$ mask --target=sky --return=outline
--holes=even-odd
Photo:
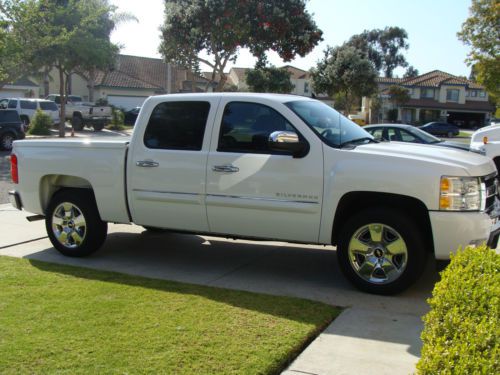
[[[307,8],[322,31],[324,40],[313,51],[303,58],[298,58],[287,64],[306,70],[313,68],[321,58],[327,45],[334,46],[340,45],[352,36],[366,29],[383,28],[387,26],[398,26],[404,28],[408,34],[409,49],[405,54],[408,62],[419,70],[420,74],[437,69],[453,74],[469,76],[470,69],[464,62],[470,49],[457,39],[456,33],[461,29],[461,25],[468,16],[471,0],[310,0],[307,4]],[[160,27],[164,18],[164,0],[110,0],[122,12],[127,12],[135,16],[138,20],[119,24],[111,37],[112,41],[121,45],[123,54],[150,57],[161,57],[158,51],[160,40]],[[234,67],[253,67],[256,61],[247,51],[241,50]],[[274,53],[268,53],[269,61],[278,67],[286,64]],[[405,71],[400,68],[394,73],[401,76]],[[210,69],[202,66],[202,70]]]

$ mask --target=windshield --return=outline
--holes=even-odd
[[[412,133],[418,137],[424,140],[425,143],[437,143],[442,142],[442,140],[424,131],[417,128],[411,128],[407,130]]]
[[[373,136],[329,106],[320,101],[293,101],[284,104],[296,114],[313,130],[318,134],[325,143],[333,147],[340,147],[348,143],[355,141],[373,141]]]

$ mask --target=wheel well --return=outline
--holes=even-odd
[[[42,178],[40,184],[40,198],[41,206],[44,212],[48,206],[54,194],[58,192],[63,189],[86,189],[90,191],[94,196],[93,188],[89,181],[79,177],[66,175],[47,175]]]
[[[352,215],[366,209],[375,207],[390,208],[409,213],[420,229],[424,237],[424,242],[429,251],[434,252],[432,230],[430,220],[427,208],[424,203],[417,199],[412,197],[402,195],[387,193],[363,192],[352,192],[344,195],[341,199],[337,207],[334,220],[332,234],[332,244],[337,246],[338,240],[338,235],[344,222]]]

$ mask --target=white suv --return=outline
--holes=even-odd
[[[0,108],[5,109],[13,109],[17,111],[26,129],[35,115],[37,109],[41,110],[51,117],[53,124],[59,124],[59,110],[57,106],[54,102],[47,100],[41,99],[19,98],[9,98],[0,100]]]

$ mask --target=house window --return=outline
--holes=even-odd
[[[479,97],[483,98],[486,97],[486,92],[482,90],[480,91],[479,92]]]
[[[305,82],[304,85],[304,93],[308,93],[309,91],[309,82]]]
[[[466,90],[466,95],[465,93],[466,97],[468,97],[470,96],[470,90]]]
[[[422,88],[421,91],[421,98],[428,98],[433,99],[434,97],[434,89],[424,88]]]
[[[447,101],[451,101],[458,102],[459,96],[459,90],[455,89],[451,89],[447,90]]]
[[[471,97],[477,97],[477,93],[478,94],[476,90],[472,90],[471,93]]]

